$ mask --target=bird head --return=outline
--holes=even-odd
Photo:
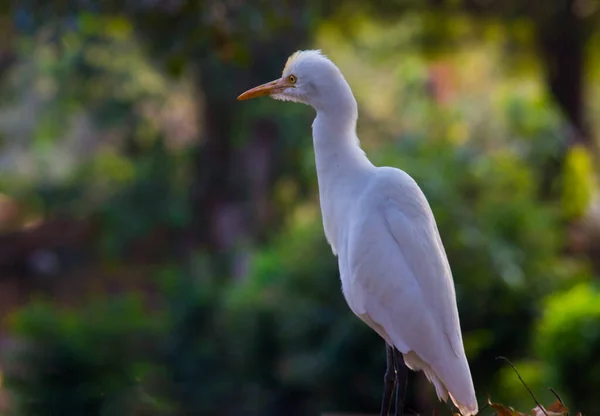
[[[297,51],[289,57],[283,71],[281,78],[275,80],[248,90],[239,96],[237,100],[245,100],[263,96],[269,96],[277,100],[298,102],[310,105],[317,109],[330,99],[340,89],[349,91],[349,87],[338,68],[324,55],[318,50]]]

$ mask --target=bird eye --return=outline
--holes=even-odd
[[[291,84],[295,84],[297,80],[296,76],[292,75],[291,74],[288,78],[288,80]]]

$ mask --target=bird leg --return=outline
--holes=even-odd
[[[382,401],[381,408],[380,416],[388,416],[391,404],[391,400],[394,388],[395,381],[396,377],[395,365],[394,360],[394,347],[393,347],[386,343],[386,358],[387,364],[386,371],[384,377],[384,389]]]
[[[408,376],[408,369],[404,361],[402,354],[399,350],[394,347],[393,350],[393,359],[395,374],[396,383],[395,398],[395,416],[403,416],[403,410],[406,393],[407,382]]]

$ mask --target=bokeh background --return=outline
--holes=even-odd
[[[323,236],[310,128],[314,112],[309,107],[265,99],[239,103],[235,98],[246,89],[278,77],[288,56],[299,48],[320,48],[340,66],[359,100],[359,137],[373,163],[402,167],[418,181],[432,205],[454,274],[465,344],[480,404],[488,398],[526,411],[536,406],[510,367],[497,356],[511,359],[541,402],[553,401],[547,387],[554,387],[571,409],[600,415],[600,213],[597,147],[600,135],[600,3],[596,0],[439,0],[417,1],[217,0],[26,0],[1,3],[0,14],[0,415],[318,415],[323,413],[370,414],[378,413],[385,360],[383,341],[349,312],[341,293],[336,261]],[[410,374],[407,410],[450,415],[421,375]]]

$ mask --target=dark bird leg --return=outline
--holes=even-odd
[[[404,403],[406,396],[406,392],[408,373],[408,369],[405,363],[401,352],[395,348],[393,348],[393,359],[396,379],[395,404],[395,416],[403,416],[403,411]]]
[[[391,404],[392,395],[393,393],[396,376],[395,372],[394,353],[394,347],[393,347],[386,343],[386,358],[387,364],[386,371],[384,377],[384,389],[381,408],[380,416],[388,416]]]

